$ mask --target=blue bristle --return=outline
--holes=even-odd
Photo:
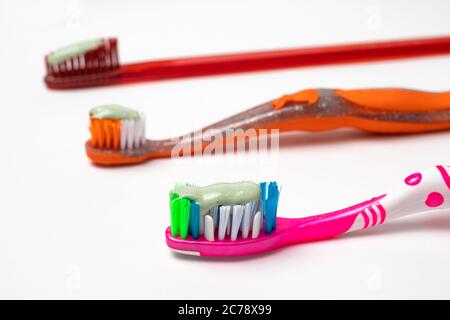
[[[261,191],[260,198],[261,202],[260,200],[261,208],[260,206],[261,214],[263,215],[265,223],[265,231],[266,233],[270,233],[270,222],[268,226],[267,219],[267,182],[260,182],[260,193]]]
[[[279,195],[279,190],[278,186],[276,182],[271,182],[269,186],[269,190],[270,208],[270,213],[272,221],[272,230],[275,230],[276,226],[276,222],[277,210]]]
[[[267,194],[267,183],[265,182],[260,182],[260,210],[263,217],[265,217],[266,213]],[[267,228],[266,231],[267,233]]]
[[[196,202],[191,202],[190,210],[189,225],[189,230],[194,240],[197,240],[199,237],[200,216],[200,207],[198,203]]]
[[[271,233],[276,227],[276,222],[277,210],[279,195],[279,190],[278,186],[276,182],[270,182],[267,188],[267,183],[260,183],[261,191],[261,209],[263,213],[265,220],[265,233]]]
[[[260,185],[260,189],[261,193],[260,194],[260,198],[262,201],[263,203],[267,198],[267,183],[265,182],[261,182]]]
[[[190,203],[191,206],[189,219],[188,226],[188,234],[191,235],[192,235],[192,223],[193,225],[192,216],[192,206],[193,202],[191,201],[190,200],[191,205]]]

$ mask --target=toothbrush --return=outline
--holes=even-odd
[[[394,88],[390,89],[359,89],[355,90],[307,89],[267,102],[248,110],[237,114],[187,135],[191,139],[182,154],[202,152],[208,145],[207,141],[216,141],[218,132],[224,146],[234,142],[234,138],[227,138],[226,133],[232,130],[242,129],[244,133],[236,138],[249,140],[252,136],[244,134],[252,129],[260,136],[276,128],[279,132],[298,131],[323,131],[346,127],[354,128],[371,132],[386,133],[414,133],[450,129],[450,92],[437,93]],[[160,140],[149,140],[145,138],[145,119],[142,113],[124,107],[111,105],[94,108],[90,114],[91,139],[86,142],[85,146],[88,157],[95,163],[101,165],[123,165],[140,163],[150,159],[179,155],[177,149],[184,137]],[[201,132],[200,136],[195,134]]]
[[[300,67],[338,63],[362,62],[423,56],[450,53],[450,36],[364,43],[269,51],[253,52],[234,54],[159,60],[121,65],[119,61],[118,52],[118,39],[112,38],[93,40],[77,43],[50,53],[45,58],[47,73],[44,80],[48,88],[55,89],[68,89],[122,84],[138,82],[220,74],[225,74],[285,68]]]
[[[249,195],[247,186],[251,182],[229,184],[218,193],[216,185],[201,188],[193,186],[176,186],[171,193],[171,225],[165,232],[167,245],[174,251],[188,255],[223,257],[228,256],[244,256],[266,252],[289,245],[327,239],[352,232],[365,230],[411,214],[435,211],[450,212],[450,166],[438,166],[409,175],[392,191],[347,208],[328,213],[298,219],[276,217],[279,189],[275,182],[271,184],[267,193],[267,184],[261,184],[259,201],[254,197],[229,198],[229,193],[236,195],[240,194]],[[206,200],[211,198],[215,199],[214,203]]]

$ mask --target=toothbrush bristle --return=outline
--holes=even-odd
[[[145,135],[145,119],[143,115],[137,119],[101,119],[90,117],[91,146],[99,149],[114,150],[127,150],[138,148],[144,145],[146,140]]]
[[[49,59],[50,55],[46,56],[47,77],[56,78],[62,78],[76,76],[84,76],[87,74],[100,74],[103,72],[112,72],[120,67],[118,55],[117,43],[117,39],[113,38],[109,38],[107,39],[102,39],[96,47],[85,52],[68,57],[64,60],[53,63]]]
[[[180,197],[175,193],[170,193],[171,233],[173,237],[179,236],[182,239],[187,239],[190,235],[193,240],[197,240],[202,236],[209,241],[219,241],[228,240],[235,241],[239,239],[258,238],[262,229],[264,233],[269,234],[275,230],[276,224],[277,209],[280,190],[276,182],[270,182],[269,184],[260,182],[261,196],[259,200],[250,202],[244,204],[228,205],[219,205],[212,208],[205,214],[200,214],[201,209],[198,203],[187,198]]]

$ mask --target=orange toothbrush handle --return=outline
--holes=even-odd
[[[303,90],[293,94],[283,96],[272,103],[274,109],[288,113],[291,108],[301,108],[300,112],[293,113],[289,116],[281,117],[285,120],[278,123],[279,128],[284,131],[322,131],[345,127],[350,127],[372,132],[389,133],[409,133],[441,130],[450,128],[450,92],[429,92],[395,88],[384,88],[382,89],[357,89],[353,90],[313,89]]]
[[[379,109],[389,111],[417,112],[436,111],[450,108],[450,92],[430,92],[405,89],[391,88],[393,89],[376,89],[336,90],[337,94],[346,100],[359,105],[374,109]]]

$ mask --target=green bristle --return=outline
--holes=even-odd
[[[170,192],[169,197],[170,197],[170,201],[171,201],[179,197],[180,196],[176,193],[172,192]]]
[[[186,239],[188,234],[189,217],[190,213],[190,200],[183,197],[180,201],[180,229],[180,235],[181,239]]]
[[[177,236],[179,232],[180,228],[180,198],[178,198],[178,195],[170,193],[170,197],[171,201],[170,202],[171,223],[171,230],[172,236]]]

